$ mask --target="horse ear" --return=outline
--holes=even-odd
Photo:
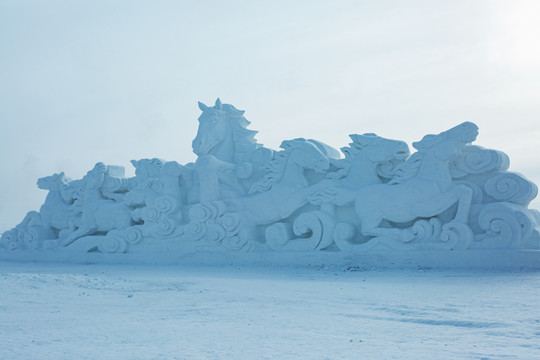
[[[285,140],[281,142],[280,148],[281,148],[285,150],[287,150],[291,148],[292,147],[291,140]]]
[[[351,139],[352,139],[354,144],[362,146],[362,147],[367,146],[376,142],[379,138],[376,134],[372,133],[366,133],[362,135],[355,134],[349,135]]]
[[[198,104],[199,108],[201,111],[205,111],[208,110],[208,106],[207,106],[203,103],[199,101]]]
[[[438,138],[438,136],[433,134],[428,134],[423,137],[420,141],[414,142],[413,141],[412,145],[416,150],[424,150],[433,146],[437,142]]]
[[[136,169],[138,165],[138,162],[135,160],[131,160],[130,162]],[[199,104],[201,104],[200,102]]]
[[[222,108],[222,103],[220,99],[221,98],[217,98],[216,103],[215,101],[215,106],[213,106],[217,109],[221,110]]]

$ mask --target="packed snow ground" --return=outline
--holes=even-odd
[[[481,272],[420,270],[396,271],[358,271],[342,269],[276,268],[247,266],[237,267],[199,267],[123,265],[68,265],[1,261],[0,266],[0,359],[540,359],[540,272]]]

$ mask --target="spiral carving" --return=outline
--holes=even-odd
[[[142,221],[143,219],[145,223],[148,222],[153,223],[157,222],[160,217],[161,213],[156,207],[152,206],[147,206],[142,210],[141,215]]]
[[[425,242],[433,240],[440,235],[441,229],[441,224],[439,219],[435,218],[432,218],[428,220],[420,220],[415,222],[411,229],[411,230],[414,235],[414,240],[421,242]]]
[[[533,183],[526,179],[521,175],[517,173],[507,172],[497,173],[486,181],[484,185],[484,189],[487,194],[497,201],[507,201],[519,204],[526,205],[537,196],[538,190],[537,186]]]
[[[177,210],[178,206],[178,200],[173,197],[168,195],[164,195],[155,199],[154,205],[157,209],[159,211],[163,213],[168,214],[173,212]]]
[[[440,237],[442,243],[435,242],[430,244],[432,248],[438,249],[449,250],[468,249],[474,236],[472,231],[468,225],[460,222],[453,221],[443,225],[442,230]]]
[[[188,212],[191,221],[195,221],[204,222],[210,219],[214,219],[219,216],[226,212],[226,207],[224,203],[220,201],[210,203],[200,204],[193,205]]]
[[[13,230],[11,231],[5,232],[0,239],[0,244],[6,249],[10,251],[13,251],[22,248],[22,245],[18,237],[18,232],[17,230]]]
[[[508,203],[493,203],[485,206],[480,212],[478,216],[478,221],[481,228],[485,233],[480,243],[476,244],[478,247],[487,248],[497,248],[501,249],[521,246],[523,241],[527,241],[529,236],[531,235],[536,224],[532,216],[528,216],[515,205]]]
[[[504,152],[484,148],[479,146],[470,145],[463,148],[460,155],[450,166],[452,177],[459,178],[471,174],[480,174],[492,171],[503,171],[508,169],[509,165],[509,158]]]
[[[217,224],[208,224],[207,227],[207,231],[203,239],[204,241],[207,245],[219,245],[221,242],[226,236],[225,229],[224,231],[223,227]]]
[[[287,242],[293,238],[292,226],[288,223],[276,223],[269,226],[265,229],[265,238],[267,243],[271,248],[275,250],[279,249],[284,246]]]
[[[425,241],[431,239],[433,236],[433,231],[432,227],[428,221],[426,220],[422,220],[415,222],[411,229],[411,230],[414,235],[416,240],[421,241]]]
[[[226,233],[226,236],[230,237],[237,234],[241,226],[241,215],[237,213],[226,213],[217,219],[217,223],[221,225],[224,229]]]
[[[125,241],[129,244],[132,245],[140,243],[143,239],[143,233],[140,227],[132,226],[127,228],[123,231]]]
[[[231,250],[236,250],[234,251],[240,250],[244,248],[248,245],[248,240],[245,236],[235,235],[236,236],[226,237],[222,242],[224,247]]]
[[[46,229],[42,227],[30,227],[25,229],[23,237],[24,241],[25,247],[29,249],[34,250],[40,249],[43,241],[52,238],[52,234]]]
[[[187,225],[187,230],[186,228],[185,234],[189,240],[194,241],[200,240],[205,235],[207,231],[207,227],[205,223],[199,222],[192,222]]]
[[[176,225],[174,221],[170,219],[161,219],[156,222],[155,227],[155,233],[159,236],[168,236],[174,233],[175,229],[176,229]]]
[[[98,250],[104,253],[123,253],[127,251],[127,243],[121,234],[117,231],[110,231],[106,236],[102,238],[98,245]]]
[[[351,250],[352,243],[351,245],[350,241],[354,239],[356,235],[356,230],[355,226],[349,223],[342,222],[337,224],[334,229],[333,234],[334,240],[339,249],[343,251]]]
[[[334,241],[333,237],[335,222],[331,215],[321,211],[313,211],[309,212],[303,213],[296,218],[293,224],[293,231],[295,235],[303,237],[303,242],[309,242],[307,246],[313,249],[323,249],[331,245]]]

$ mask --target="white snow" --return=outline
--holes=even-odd
[[[111,265],[97,264],[81,265],[0,261],[0,359],[540,359],[540,272],[499,272],[424,270],[380,271],[353,271],[358,269],[332,268],[237,266],[187,266]]]

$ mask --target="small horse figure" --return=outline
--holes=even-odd
[[[327,178],[318,183],[303,190],[310,202],[314,204],[321,204],[332,203],[342,205],[354,202],[357,190],[365,186],[384,183],[380,177],[392,177],[391,171],[386,168],[394,169],[406,159],[410,153],[407,145],[404,141],[391,140],[370,133],[361,135],[356,134],[350,135],[353,142],[341,149],[346,157],[333,163],[341,170],[327,174]],[[330,189],[340,189],[337,193],[329,194]]]
[[[107,166],[102,163],[97,163],[94,168],[87,173],[83,178],[85,187],[82,199],[78,199],[78,206],[82,207],[81,217],[79,221],[78,228],[61,241],[62,245],[67,246],[76,240],[84,236],[92,235],[98,232],[104,233],[114,229],[122,229],[131,225],[131,214],[129,208],[123,203],[118,203],[109,199],[104,199],[101,193],[101,189],[103,186],[105,174],[107,170]]]
[[[287,218],[304,203],[304,196],[299,197],[295,194],[309,185],[305,175],[305,170],[312,170],[319,173],[327,171],[329,167],[329,159],[320,149],[317,145],[308,140],[300,138],[292,140],[283,141],[280,147],[284,150],[276,153],[276,158],[264,166],[267,173],[265,177],[253,185],[250,191],[251,196],[244,198],[225,200],[230,210],[243,213],[250,223],[256,225],[266,225]]]
[[[457,203],[458,207],[453,221],[445,225],[447,230],[451,226],[460,224],[467,227],[473,191],[465,185],[453,183],[449,168],[449,164],[459,155],[464,146],[475,140],[478,134],[478,128],[474,123],[466,122],[437,135],[427,135],[420,141],[412,144],[419,151],[413,155],[400,168],[396,177],[387,184],[382,184],[367,186],[357,191],[355,198],[355,209],[360,222],[363,235],[380,236],[397,239],[406,242],[415,239],[415,234],[412,229],[385,228],[380,226],[383,220],[399,223],[407,223],[419,218],[429,218],[439,215]],[[340,190],[329,190],[330,195]]]
[[[256,176],[257,169],[272,159],[273,154],[272,150],[263,147],[253,138],[257,132],[246,128],[251,123],[243,116],[244,112],[228,104],[222,104],[218,98],[214,107],[209,107],[199,101],[199,107],[203,112],[199,119],[199,126],[197,134],[192,143],[193,151],[198,157],[194,167],[195,173],[198,178],[199,202],[203,202],[245,195],[246,189],[253,181],[246,181]]]
[[[134,187],[125,194],[124,200],[127,205],[131,207],[143,207],[161,194],[160,192],[162,185],[160,180],[164,161],[156,158],[151,159],[131,160],[131,164],[135,167]]]
[[[74,200],[73,195],[73,191],[67,191],[71,188],[70,185],[71,180],[65,176],[64,172],[46,177],[38,178],[37,184],[38,188],[49,191],[44,203],[40,209],[40,214],[44,224],[53,228],[58,231],[69,228],[71,219],[74,215],[74,209],[73,205]]]

